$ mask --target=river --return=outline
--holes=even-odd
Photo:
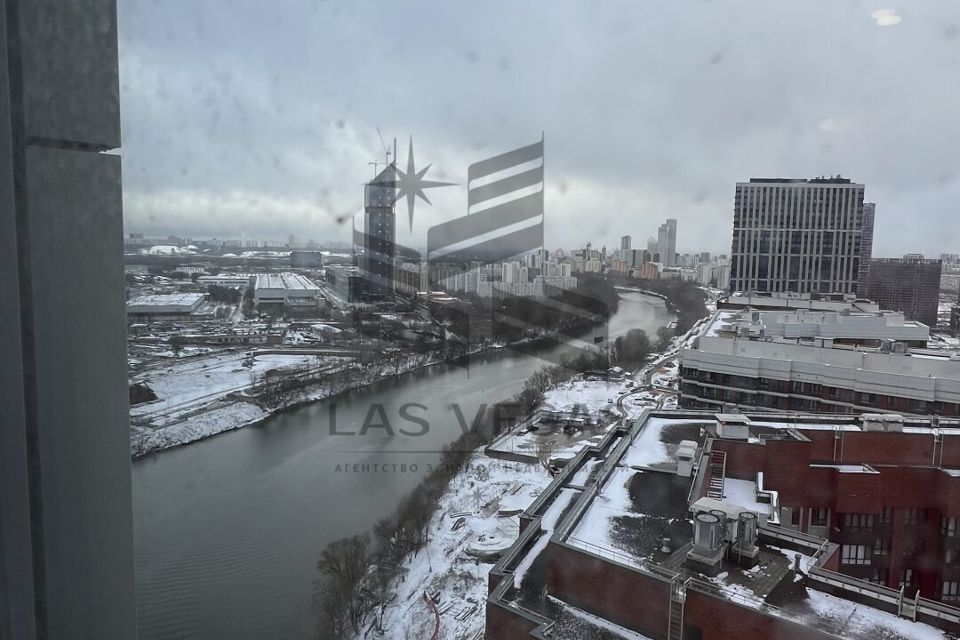
[[[439,365],[324,401],[319,401],[271,416],[261,423],[136,460],[133,464],[134,516],[139,638],[224,640],[301,639],[315,636],[314,591],[319,553],[332,540],[367,531],[390,512],[439,458],[439,448],[456,438],[481,407],[512,397],[530,375],[564,348],[544,349],[539,357],[503,351],[473,358],[469,366]],[[610,319],[609,334],[613,337],[639,327],[654,337],[656,329],[674,319],[660,299],[624,292],[617,313]]]

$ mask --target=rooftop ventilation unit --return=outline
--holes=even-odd
[[[903,416],[896,414],[869,414],[865,413],[860,415],[861,426],[863,431],[879,432],[902,432],[904,420]]]
[[[684,440],[679,443],[676,454],[677,458],[677,470],[676,472],[678,476],[687,477],[691,477],[697,446],[697,442],[689,440]]]
[[[695,515],[694,520],[694,547],[705,552],[713,552],[720,548],[723,542],[723,522],[720,516],[707,512],[700,512]]]
[[[747,416],[740,414],[716,414],[717,424],[717,435],[721,438],[747,440],[750,436],[750,420]]]
[[[733,536],[730,530],[730,522],[728,522],[728,517],[726,511],[719,509],[712,509],[707,512],[715,516],[720,520],[722,527],[722,536],[724,540],[732,540]]]
[[[758,535],[758,519],[757,514],[750,512],[743,512],[738,516],[737,527],[737,537],[733,550],[740,564],[744,566],[751,567],[754,565],[759,555],[759,549],[757,545]]]
[[[707,575],[714,576],[718,574],[721,567],[724,553],[724,524],[719,516],[708,512],[699,512],[694,515],[693,526],[694,538],[692,548],[687,552],[686,564],[691,568]]]

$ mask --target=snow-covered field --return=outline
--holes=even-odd
[[[251,386],[258,377],[269,371],[285,372],[318,367],[321,361],[317,356],[295,355],[258,355],[249,367],[243,367],[245,355],[241,353],[229,353],[181,362],[175,362],[163,369],[152,370],[133,377],[131,382],[145,382],[154,392],[159,399],[131,407],[131,417],[148,419],[153,424],[161,426],[177,418],[179,413],[190,408],[196,409],[205,403],[217,400],[230,393],[243,390]],[[331,359],[323,358],[328,364]]]
[[[131,440],[134,453],[140,455],[185,443],[191,442],[260,421],[269,414],[255,404],[237,401],[201,413],[181,422],[170,424],[162,428],[131,426]]]
[[[544,404],[560,411],[569,412],[576,410],[589,413],[595,419],[599,417],[601,411],[605,408],[613,408],[617,397],[628,390],[625,385],[626,381],[594,381],[575,380],[563,383],[544,392]]]
[[[268,416],[271,410],[241,400],[235,400],[231,395],[248,389],[267,373],[286,376],[334,373],[346,367],[360,367],[350,358],[295,354],[257,354],[250,366],[244,366],[245,354],[221,354],[174,363],[165,368],[153,369],[133,377],[130,382],[145,382],[159,399],[131,407],[131,448],[134,455],[142,455],[162,449],[184,444],[254,423]],[[341,381],[335,390],[321,384],[310,386],[290,396],[281,406],[323,399],[341,391],[362,386],[388,376],[404,373],[434,363],[427,354],[412,354],[406,358],[381,369],[364,368],[348,382]]]

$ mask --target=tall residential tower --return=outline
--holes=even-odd
[[[865,226],[864,186],[840,177],[807,179],[755,178],[736,186],[730,287],[732,291],[848,293],[856,294],[861,273],[861,261],[868,250],[863,243],[872,244],[872,214]]]
[[[364,219],[362,268],[364,279],[365,296],[374,299],[392,298],[394,289],[395,225],[396,173],[395,165],[389,164],[376,178],[364,186]]]
[[[658,230],[658,240],[657,244],[660,255],[660,262],[667,267],[677,266],[676,251],[676,245],[677,223],[676,219],[667,219],[665,223],[660,226]]]

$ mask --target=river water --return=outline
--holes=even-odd
[[[563,352],[563,346],[525,355],[505,351],[472,358],[470,365],[440,365],[272,416],[264,422],[140,459],[133,463],[134,512],[139,638],[225,640],[299,639],[315,637],[313,595],[318,574],[315,565],[322,549],[335,539],[368,531],[377,520],[387,516],[439,458],[439,448],[456,438],[482,407],[512,397],[534,371]],[[624,292],[618,311],[609,322],[609,336],[621,335],[631,328],[643,328],[653,337],[656,329],[674,319],[660,299]]]

